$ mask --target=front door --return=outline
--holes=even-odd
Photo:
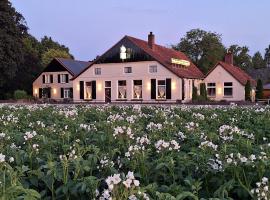
[[[105,88],[105,102],[107,103],[111,102],[111,88]]]

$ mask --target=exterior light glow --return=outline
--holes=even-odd
[[[147,84],[147,90],[151,90],[151,83],[149,81]]]
[[[36,95],[38,94],[38,90],[36,88],[34,91],[35,96]]]
[[[222,93],[222,89],[223,88],[219,87],[217,89],[217,94],[221,95]]]
[[[78,83],[77,85],[77,91],[81,90],[80,89],[80,85]]]
[[[172,89],[175,90],[176,88],[176,82],[172,82]]]
[[[102,85],[103,84],[99,83],[97,89],[98,87],[98,91],[101,91],[102,89]]]
[[[55,89],[57,88],[53,89],[53,93],[56,94],[57,93],[57,89]]]

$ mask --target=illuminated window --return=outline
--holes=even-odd
[[[101,75],[101,68],[95,68],[95,75]]]
[[[160,99],[166,99],[166,81],[164,80],[158,80],[157,94],[157,98]]]
[[[85,85],[85,99],[92,99],[92,82],[86,82]]]
[[[124,80],[119,80],[118,83],[118,98],[121,99],[126,99],[127,95],[126,97],[127,94],[126,87],[126,81]]]
[[[233,83],[231,82],[224,82],[224,95],[225,97],[229,97],[233,96]]]
[[[216,83],[207,83],[207,95],[210,96],[216,96]]]
[[[153,66],[149,66],[149,73],[157,73],[157,66],[155,65],[151,65]]]
[[[133,83],[133,98],[137,99],[141,99],[142,97],[142,80],[134,80]]]
[[[132,67],[125,67],[124,69],[124,73],[132,73]]]

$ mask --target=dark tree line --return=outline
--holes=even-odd
[[[69,49],[65,46],[53,41],[52,38],[46,36],[39,41],[34,37],[28,33],[28,28],[26,23],[24,17],[13,8],[11,3],[7,0],[1,0],[0,3],[0,99],[8,98],[12,97],[13,92],[18,89],[24,90],[31,94],[32,92],[32,83],[36,77],[53,57],[67,57],[74,58],[69,52]]]
[[[227,50],[233,51],[234,59],[234,64],[240,67],[245,70],[252,68],[257,69],[261,68],[265,68],[267,65],[270,66],[270,45],[265,51],[264,58],[258,50],[252,57],[249,53],[249,48],[246,46],[232,45],[227,48],[225,46],[222,42],[222,38],[220,34],[213,32],[209,32],[199,29],[194,29],[187,32],[185,36],[181,38],[179,43],[172,46],[175,49],[183,52],[188,55],[193,62],[205,73],[207,73],[209,69],[215,65],[218,61],[223,60],[225,54]]]

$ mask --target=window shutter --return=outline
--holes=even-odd
[[[61,98],[64,98],[64,88],[61,88]]]
[[[171,99],[171,79],[166,79],[166,99]]]
[[[156,79],[151,79],[151,99],[156,99]]]
[[[45,75],[41,76],[43,77],[43,81],[42,81],[44,85],[45,81]]]
[[[80,81],[80,99],[84,99],[84,81]]]
[[[96,81],[92,81],[92,99],[96,99]]]
[[[185,81],[186,80],[182,79],[182,100],[186,99],[185,98]]]
[[[50,83],[53,83],[53,75],[51,73],[50,78]]]
[[[58,83],[62,82],[61,81],[60,78],[60,74],[58,74]]]
[[[70,75],[66,74],[66,83],[69,83],[69,76]]]
[[[71,86],[70,91],[70,98],[73,98],[73,88]]]
[[[48,98],[51,98],[51,88],[47,88],[48,94]]]
[[[39,98],[42,98],[42,88],[39,88]]]

